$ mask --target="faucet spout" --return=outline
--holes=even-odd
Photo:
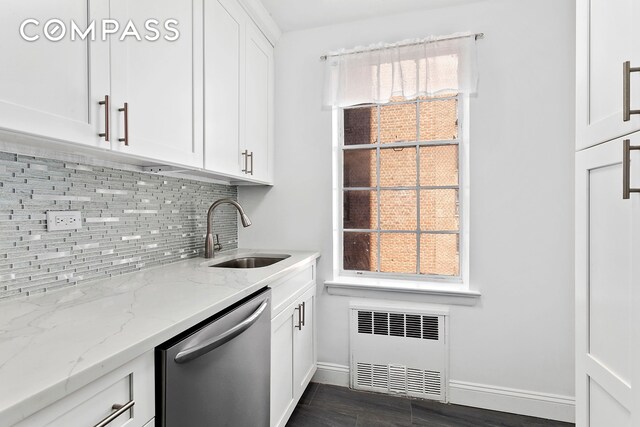
[[[227,198],[225,199],[219,199],[212,204],[208,210],[207,217],[207,232],[205,242],[205,258],[214,258],[215,250],[213,234],[213,213],[216,207],[222,204],[229,204],[235,207],[239,213],[241,222],[244,228],[252,225],[251,221],[240,204],[233,200]]]

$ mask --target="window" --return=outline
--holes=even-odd
[[[460,96],[432,98],[422,97],[414,101],[397,101],[386,104],[357,106],[341,110],[343,131],[340,145],[342,174],[340,190],[342,199],[341,248],[341,274],[355,274],[362,275],[461,280],[461,207],[460,104]]]

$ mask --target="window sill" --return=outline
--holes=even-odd
[[[339,277],[324,282],[328,293],[332,295],[399,300],[406,300],[414,302],[420,302],[469,306],[477,304],[482,295],[477,291],[471,290],[458,284],[449,284],[433,282],[427,282],[404,280],[396,280],[372,278],[344,277]]]

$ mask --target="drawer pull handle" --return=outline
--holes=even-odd
[[[113,412],[105,418],[95,425],[95,427],[104,427],[133,407],[136,401],[132,400],[127,403],[123,405],[117,404],[112,405]]]
[[[305,326],[306,318],[306,303],[304,302],[302,302],[302,320],[301,325],[304,326]]]

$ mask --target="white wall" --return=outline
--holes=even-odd
[[[284,34],[276,49],[276,185],[272,188],[240,188],[239,197],[253,221],[253,226],[240,232],[240,246],[285,249],[313,249],[322,251],[319,267],[318,331],[319,361],[348,365],[348,298],[329,296],[321,283],[332,275],[331,170],[331,113],[320,109],[323,71],[319,56],[336,48],[463,31],[484,32],[487,37],[479,42],[480,93],[470,103],[471,220],[470,281],[483,294],[480,302],[474,307],[451,306],[450,332],[452,381],[523,390],[538,398],[554,400],[548,394],[573,397],[573,185],[574,91],[574,2],[570,0],[489,0],[471,5],[385,17]],[[495,399],[484,402],[461,392],[456,399],[463,403],[566,419],[571,408],[559,415],[552,409],[527,409],[525,405],[509,407]]]

